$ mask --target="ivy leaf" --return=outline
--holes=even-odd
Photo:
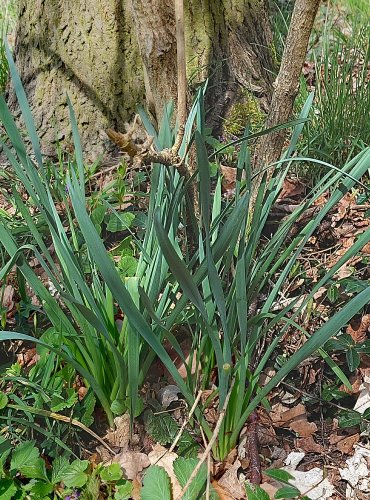
[[[174,471],[177,478],[181,486],[184,487],[198,463],[198,459],[191,458],[187,458],[179,457],[174,461],[173,466]],[[202,465],[199,471],[189,487],[183,496],[183,500],[191,500],[198,497],[206,482],[207,476],[207,471],[206,464],[202,464]]]
[[[253,490],[250,485],[246,484],[245,487],[247,495],[248,500],[270,500],[270,498],[266,491],[263,490],[260,486],[256,485],[253,486]]]
[[[280,482],[281,482],[289,484],[289,480],[294,480],[294,477],[288,472],[284,470],[280,469],[269,469],[264,471],[265,474],[270,477]]]
[[[343,410],[339,412],[338,417],[338,424],[340,428],[343,428],[356,426],[360,424],[361,422],[361,415],[359,412],[352,410]]]
[[[164,468],[154,465],[149,468],[144,477],[143,484],[141,491],[141,500],[171,500],[171,491],[170,480],[168,475]]]
[[[88,466],[89,463],[88,460],[80,460],[78,459],[73,462],[69,466],[64,472],[63,481],[66,487],[81,487],[85,485],[88,477],[86,473],[84,472]]]
[[[123,473],[119,463],[113,463],[108,466],[104,467],[103,468],[100,472],[100,476],[101,480],[106,482],[117,481],[122,478]]]
[[[275,494],[275,499],[289,499],[297,497],[300,497],[300,491],[295,487],[291,485],[279,489]]]

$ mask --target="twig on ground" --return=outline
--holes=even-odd
[[[223,420],[225,416],[227,407],[233,387],[235,381],[233,381],[231,385],[225,400],[223,407],[221,411],[213,433],[211,439],[208,444],[208,445],[203,454],[184,487],[180,493],[176,500],[181,500],[191,484],[194,479],[197,475],[203,463],[204,463],[211,451],[213,446],[217,439]]]
[[[262,478],[260,457],[259,456],[258,433],[258,416],[256,411],[253,411],[248,420],[247,426],[248,432],[247,441],[248,453],[250,461],[250,482],[253,484],[260,484]]]

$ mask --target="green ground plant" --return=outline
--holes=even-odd
[[[4,40],[8,33],[10,29],[14,27],[14,21],[16,17],[16,13],[15,3],[11,0],[0,0],[0,94],[4,91],[6,84],[8,80],[8,65],[5,52],[5,47]]]
[[[370,125],[367,112],[370,108],[370,94],[368,86],[368,67],[370,60],[370,32],[368,26],[364,26],[358,30],[353,26],[355,33],[348,37],[328,26],[322,42],[321,50],[315,58],[316,76],[316,95],[310,123],[302,136],[307,146],[307,153],[321,159],[339,165],[348,161],[370,143]]]
[[[364,232],[333,267],[309,290],[298,305],[298,298],[276,312],[282,287],[310,238],[328,213],[346,193],[355,187],[369,168],[370,148],[365,149],[339,169],[321,160],[293,156],[312,102],[310,95],[299,118],[290,124],[294,129],[291,141],[269,182],[265,171],[254,208],[250,205],[252,178],[248,142],[267,131],[249,134],[233,142],[241,144],[237,167],[236,197],[228,201],[222,199],[220,177],[213,190],[210,178],[210,161],[222,153],[222,148],[209,156],[206,148],[203,103],[205,88],[200,89],[187,123],[181,154],[193,136],[192,129],[196,125],[194,138],[197,158],[201,220],[192,219],[192,228],[186,228],[183,221],[188,187],[175,168],[155,164],[151,176],[151,195],[143,240],[135,240],[141,253],[135,276],[123,278],[105,247],[86,203],[85,175],[76,123],[70,106],[76,158],[71,165],[63,195],[66,214],[63,220],[50,193],[36,131],[19,77],[9,54],[9,64],[20,106],[34,152],[35,162],[30,158],[4,100],[0,98],[0,118],[7,133],[10,145],[3,142],[2,147],[36,210],[47,225],[57,256],[52,257],[43,236],[36,229],[29,209],[15,191],[14,196],[19,210],[32,232],[36,244],[17,246],[5,223],[0,225],[1,244],[10,257],[0,274],[4,279],[15,265],[42,302],[43,312],[53,326],[55,334],[52,340],[6,331],[0,333],[1,340],[24,340],[34,342],[60,357],[78,371],[95,393],[111,425],[114,415],[128,410],[133,419],[141,410],[138,389],[155,357],[159,358],[191,407],[198,391],[210,387],[211,373],[216,373],[216,388],[203,406],[195,409],[195,418],[213,447],[214,456],[222,461],[235,446],[240,432],[251,414],[261,402],[268,408],[267,394],[293,370],[317,350],[338,377],[349,387],[349,380],[321,347],[336,334],[368,303],[369,286],[355,295],[317,331],[310,336],[296,321],[319,288],[329,286],[334,273],[370,241],[370,229]],[[266,241],[262,235],[267,219],[278,196],[287,170],[293,162],[312,162],[329,170],[302,203]],[[292,325],[306,337],[304,345],[287,360],[265,386],[260,385],[260,375],[277,348],[282,337]],[[158,135],[144,114],[142,118],[158,150],[173,145],[174,133],[170,126],[170,113],[168,109],[161,129]],[[293,233],[299,219],[325,191],[332,193],[325,205],[306,223]],[[55,298],[38,278],[27,262],[35,255],[60,297]],[[169,341],[186,368],[187,377],[182,378],[163,344],[164,338]],[[190,354],[183,351],[174,331],[180,325],[187,330],[193,340]],[[209,404],[216,404],[220,411],[215,433],[202,415]],[[186,229],[190,229],[195,244],[191,254],[182,242]],[[115,311],[118,306],[125,316],[121,326],[115,320]],[[266,348],[260,351],[262,340],[268,340]],[[124,214],[116,213],[117,218],[125,223]]]

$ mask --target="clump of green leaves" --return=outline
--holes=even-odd
[[[368,90],[368,68],[370,60],[370,32],[368,23],[364,21],[360,22],[358,16],[350,17],[346,32],[340,31],[331,18],[335,16],[328,5],[328,18],[318,45],[311,53],[315,67],[315,98],[310,115],[311,119],[309,124],[303,131],[303,140],[308,154],[338,166],[348,161],[364,148],[370,144],[370,124],[366,110],[370,109],[370,94]],[[307,94],[306,85],[302,78],[300,98],[296,101],[300,104]],[[324,174],[324,170],[317,166],[315,170],[319,177]]]
[[[71,461],[64,455],[60,455],[53,460],[47,469],[46,462],[33,441],[26,441],[13,448],[10,442],[0,437],[0,495],[2,499],[7,500],[14,498],[28,498],[50,500],[61,498],[74,498],[76,494],[91,498],[97,498],[101,495],[116,500],[122,500],[129,499],[132,489],[132,483],[124,479],[120,464],[114,463],[106,467],[99,465],[93,469],[88,460],[82,460],[76,459]]]

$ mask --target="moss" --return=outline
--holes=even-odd
[[[256,97],[247,90],[243,90],[238,100],[230,109],[224,123],[224,130],[226,134],[237,136],[242,134],[246,126],[249,125],[251,133],[259,132],[262,128],[265,120],[265,114],[262,110]]]

